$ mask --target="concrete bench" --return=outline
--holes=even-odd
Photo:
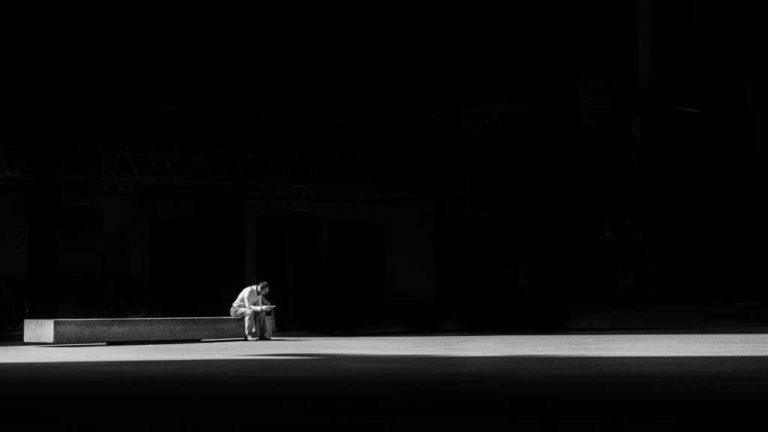
[[[244,338],[244,319],[229,317],[175,317],[173,318],[108,318],[86,319],[28,319],[24,321],[24,343],[53,343],[58,344],[83,343],[160,341]]]

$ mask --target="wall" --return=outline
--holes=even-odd
[[[0,296],[6,293],[23,291],[23,287],[28,271],[28,227],[24,202],[24,197],[22,193],[2,192],[0,196]]]
[[[26,273],[28,268],[27,243],[27,230],[26,213],[24,203],[24,197],[22,193],[2,192],[0,196],[0,274],[15,278],[20,277]]]
[[[273,302],[288,301],[294,310],[305,310],[307,315],[314,317],[311,323],[295,315],[292,311],[281,311],[280,321],[290,328],[300,321],[308,328],[337,329],[343,327],[347,330],[393,330],[425,324],[419,320],[428,314],[434,303],[435,290],[434,259],[434,208],[428,205],[406,205],[320,202],[306,203],[246,201],[244,208],[245,230],[244,277],[262,281],[272,275]],[[348,234],[341,238],[338,230],[343,228],[349,233],[349,229],[361,229],[361,235],[383,235],[383,262],[373,263],[372,272],[377,273],[377,265],[382,264],[383,281],[365,281],[365,274],[359,274],[361,282],[354,290],[383,290],[350,302],[345,298],[359,294],[344,287],[345,272],[352,273],[360,269],[345,267],[345,263],[336,260],[353,258],[358,251],[342,251],[337,248],[359,248],[359,253],[377,255],[374,236],[371,240],[373,250],[362,244],[349,243]],[[309,229],[303,226],[311,223],[312,217],[319,217],[318,233],[309,232],[306,242],[291,235],[291,229]],[[318,272],[312,288],[297,286],[293,275],[309,271]],[[301,254],[300,248],[315,248],[319,271],[296,267],[297,260],[302,260],[304,266],[312,267],[311,258]],[[336,314],[335,318],[320,316],[313,312],[319,306],[314,303],[329,304],[329,314]],[[305,300],[278,293],[282,289],[290,289],[303,294]],[[317,296],[312,290],[326,290],[326,296]],[[287,286],[275,286],[275,278]],[[275,233],[281,230],[287,230],[282,234]],[[269,257],[276,253],[281,257]]]

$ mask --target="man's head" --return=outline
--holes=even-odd
[[[265,281],[264,281],[257,283],[257,292],[262,295],[268,294],[269,290],[269,283]]]

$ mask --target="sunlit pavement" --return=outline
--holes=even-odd
[[[209,341],[193,343],[117,345],[17,345],[0,347],[0,387],[14,397],[2,410],[3,417],[17,426],[68,427],[72,429],[95,427],[119,413],[124,418],[109,429],[187,429],[197,425],[203,430],[240,428],[244,405],[254,399],[253,412],[269,413],[260,420],[263,426],[307,428],[319,423],[343,427],[387,430],[459,425],[512,426],[536,429],[550,418],[608,420],[621,431],[637,419],[655,419],[651,427],[630,430],[679,430],[687,425],[727,425],[761,411],[768,394],[768,334],[598,334],[388,337],[279,337],[271,341]],[[41,399],[45,400],[49,416],[39,416]]]
[[[483,336],[313,337],[277,337],[271,341],[214,340],[195,343],[169,343],[109,345],[101,344],[67,345],[28,345],[0,347],[0,363],[95,362],[124,361],[240,360],[247,358],[254,359],[307,358],[324,355],[478,357],[519,356],[622,357],[737,357],[768,356],[768,334],[674,334],[592,335],[505,335]]]

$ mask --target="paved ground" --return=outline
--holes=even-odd
[[[218,341],[185,344],[48,346],[0,346],[0,389],[6,401],[0,408],[0,429],[185,430],[279,429],[283,428],[314,429],[326,425],[336,429],[411,430],[430,428],[541,430],[730,430],[762,417],[768,397],[768,334],[595,334],[487,336],[367,337],[287,337],[268,342]]]

